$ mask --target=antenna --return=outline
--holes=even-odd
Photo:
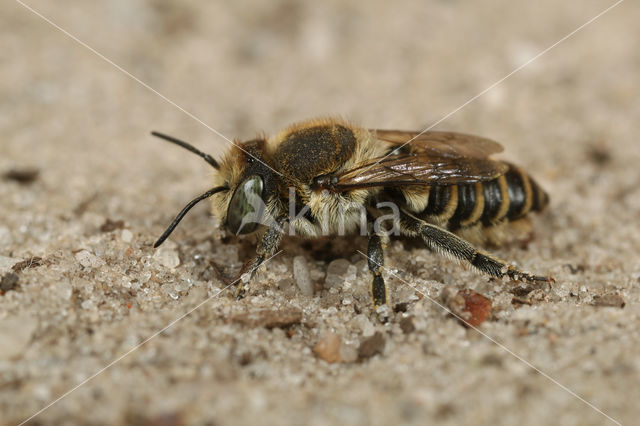
[[[204,153],[193,146],[183,141],[173,137],[156,131],[152,131],[151,134],[157,137],[173,143],[182,147],[201,157],[217,170],[221,169],[218,162],[212,157],[208,154]]]
[[[180,212],[175,218],[169,226],[164,232],[158,239],[155,243],[153,247],[156,248],[162,244],[169,236],[174,230],[189,210],[193,207],[199,202],[211,196],[216,193],[224,190],[228,190],[229,188],[223,186],[219,186],[211,189],[203,194],[197,197],[187,204]]]

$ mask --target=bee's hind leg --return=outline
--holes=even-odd
[[[473,245],[452,233],[435,225],[426,222],[404,212],[401,212],[401,229],[405,235],[421,237],[429,247],[441,253],[469,263],[477,269],[489,275],[501,278],[506,275],[513,280],[532,283],[537,282],[549,282],[553,280],[549,277],[532,275],[521,271],[506,262],[487,253],[476,249]]]

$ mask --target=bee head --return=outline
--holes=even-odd
[[[253,233],[259,225],[265,223],[267,204],[271,194],[275,193],[272,171],[263,158],[263,151],[266,141],[262,139],[256,139],[237,144],[229,152],[227,156],[223,159],[220,171],[216,177],[219,185],[231,188],[225,193],[221,193],[213,198],[213,212],[224,224],[227,229],[235,235]]]
[[[182,209],[164,232],[155,243],[154,247],[161,245],[177,226],[190,209],[203,200],[213,196],[213,212],[215,216],[222,220],[227,229],[236,235],[254,232],[263,220],[265,209],[265,196],[268,191],[273,191],[271,169],[267,166],[262,158],[262,149],[265,143],[263,139],[252,140],[241,144],[235,143],[229,153],[220,164],[209,155],[202,152],[188,143],[167,135],[152,131],[152,135],[173,143],[186,149],[201,157],[217,171],[215,174],[216,186],[192,200]]]

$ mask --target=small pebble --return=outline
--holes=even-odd
[[[73,289],[70,283],[68,282],[61,282],[57,285],[56,290],[59,296],[64,300],[69,300],[71,297],[73,293]]]
[[[385,345],[385,340],[384,335],[380,332],[376,332],[373,336],[363,340],[360,345],[358,352],[359,360],[367,359],[377,354],[381,354],[384,349]]]
[[[104,223],[100,226],[100,231],[105,233],[115,231],[113,230],[122,229],[124,226],[124,221],[120,220],[115,221],[110,219],[111,218],[107,218]]]
[[[442,291],[440,297],[443,302],[448,308],[461,322],[464,326],[477,326],[484,322],[491,314],[492,304],[490,300],[484,296],[470,289],[466,289],[461,291],[456,292],[450,287],[445,287]]]
[[[407,302],[400,302],[402,303],[397,303],[394,307],[394,312],[397,313],[401,313],[407,312],[409,305],[409,303]]]
[[[600,296],[594,295],[592,305],[600,307],[612,307],[623,308],[626,304],[624,300],[620,295],[616,294],[607,294]]]
[[[325,332],[320,339],[313,348],[313,352],[320,358],[327,362],[332,363],[336,363],[341,361],[340,352],[341,341],[339,336],[332,332]]]
[[[177,251],[169,247],[161,247],[154,253],[153,258],[164,267],[173,269],[180,265],[180,259]]]
[[[87,250],[82,250],[74,255],[76,259],[83,267],[90,268],[88,267],[96,268],[101,266],[105,264],[103,260],[91,253]]]
[[[313,284],[310,278],[309,270],[307,266],[306,260],[304,256],[296,256],[293,260],[293,272],[296,283],[302,294],[309,297],[313,296]]]
[[[40,173],[38,169],[32,168],[23,168],[21,169],[13,169],[8,171],[3,174],[4,179],[16,182],[20,184],[25,185],[33,183],[37,178]]]
[[[14,258],[3,256],[0,255],[0,272],[8,272],[14,264],[15,264],[20,261],[19,260]]]
[[[414,330],[415,332],[415,326],[413,322],[413,318],[414,317],[410,316],[408,317],[402,318],[399,323],[399,325],[404,334],[408,334],[413,332]]]
[[[344,344],[340,345],[339,355],[342,363],[351,363],[357,361],[358,357],[358,351],[357,347],[353,344]]]
[[[363,314],[359,314],[350,321],[351,325],[359,329],[362,333],[363,337],[369,337],[374,335],[375,331],[375,327],[367,317]]]
[[[290,307],[277,310],[264,310],[253,312],[237,314],[231,317],[230,321],[238,323],[253,328],[259,327],[272,328],[283,328],[302,322],[302,311],[297,308]]]
[[[0,294],[5,293],[8,291],[13,290],[17,284],[19,279],[18,275],[17,275],[13,273],[8,273],[4,275],[0,281]]]
[[[355,279],[357,270],[355,266],[345,259],[337,259],[328,264],[325,281],[325,286],[329,288],[336,287],[342,287],[345,281],[352,281]]]
[[[295,294],[297,291],[293,279],[289,278],[284,278],[282,279],[277,281],[276,284],[279,290],[290,294]]]
[[[13,240],[11,232],[8,227],[0,227],[0,247],[3,246],[7,246],[13,242]]]
[[[29,343],[37,327],[37,319],[31,316],[23,315],[21,316],[4,318],[0,323],[0,360],[7,360],[18,356],[22,353]]]
[[[145,419],[138,424],[161,426],[181,426],[186,424],[185,420],[180,412],[169,412],[157,414]]]
[[[81,304],[81,308],[87,310],[92,310],[94,307],[95,306],[92,300],[88,299],[86,300],[84,300]]]
[[[131,231],[127,229],[123,229],[121,233],[121,237],[122,241],[126,243],[130,243],[132,241],[133,237],[133,235]]]

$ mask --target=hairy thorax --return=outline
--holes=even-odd
[[[338,236],[356,234],[366,235],[367,229],[367,203],[371,198],[373,190],[360,190],[341,193],[334,193],[325,190],[321,191],[307,191],[308,203],[290,203],[290,206],[296,206],[295,211],[290,212],[290,229],[297,235],[308,237],[316,237],[330,235]]]

